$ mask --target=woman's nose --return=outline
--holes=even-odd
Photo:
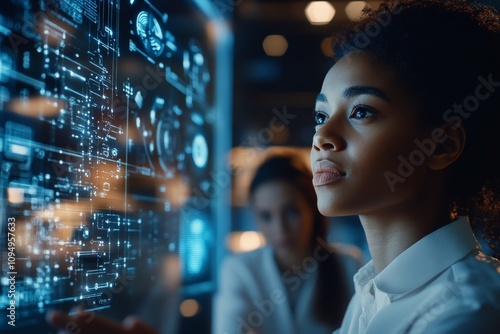
[[[334,150],[335,148],[334,144],[332,142],[328,141],[324,137],[320,136],[316,133],[313,138],[313,148],[315,151],[330,150]]]
[[[343,150],[345,146],[345,142],[340,133],[340,124],[332,119],[330,119],[317,130],[313,137],[312,149],[318,152],[321,151],[338,151]]]

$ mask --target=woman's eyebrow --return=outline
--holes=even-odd
[[[387,102],[391,102],[387,96],[384,92],[377,88],[369,86],[352,86],[347,88],[346,88],[343,93],[343,97],[347,98],[365,94],[372,95],[379,97],[387,101]]]
[[[352,86],[345,89],[343,93],[343,98],[348,98],[356,96],[365,94],[372,95],[379,97],[389,102],[391,101],[386,94],[381,90],[377,88],[369,86]],[[321,102],[328,103],[326,96],[320,92],[316,99],[316,103]]]
[[[327,103],[328,102],[326,96],[324,94],[320,93],[317,97],[316,99],[316,103],[321,102],[323,102]]]

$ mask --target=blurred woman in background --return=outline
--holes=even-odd
[[[215,301],[213,332],[222,334],[231,333],[331,333],[334,329],[339,327],[349,299],[353,293],[352,277],[361,263],[344,248],[337,246],[329,246],[326,241],[327,223],[324,217],[317,211],[316,196],[311,182],[312,174],[297,156],[278,156],[267,159],[257,170],[250,187],[250,201],[254,211],[256,224],[262,232],[267,242],[265,247],[251,252],[230,256],[224,262],[221,270],[219,291]]]

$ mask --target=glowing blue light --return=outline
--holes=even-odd
[[[204,168],[206,165],[208,161],[208,145],[206,140],[204,136],[200,134],[197,134],[194,139],[193,142],[193,153],[192,151],[193,160],[195,164],[198,168]]]
[[[208,255],[207,234],[208,233],[206,223],[203,219],[196,218],[185,225],[183,229],[183,234],[181,237],[181,242],[179,250],[181,256],[184,261],[184,268],[186,277],[191,277],[200,275],[207,266]]]

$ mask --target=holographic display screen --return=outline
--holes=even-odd
[[[119,316],[134,312],[158,291],[178,292],[179,288],[211,281],[213,273],[211,258],[214,235],[214,210],[210,176],[214,169],[215,133],[215,70],[217,29],[200,5],[212,6],[210,1],[86,0],[4,0],[0,9],[0,251],[1,257],[0,308],[8,317],[10,305],[15,302],[15,328],[8,324],[9,318],[2,315],[0,331],[27,328],[43,322],[43,315],[50,308],[66,309],[79,303],[92,310],[103,311]]]

